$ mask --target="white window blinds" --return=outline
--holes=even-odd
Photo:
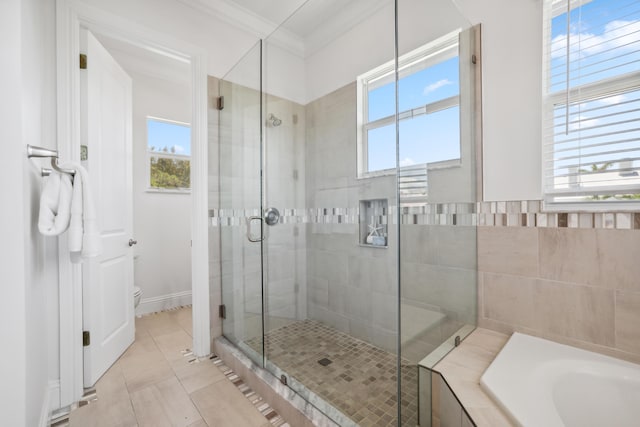
[[[574,0],[568,5],[566,0],[547,0],[545,11],[544,123],[543,130],[544,177],[546,198],[549,202],[640,201],[640,0]]]

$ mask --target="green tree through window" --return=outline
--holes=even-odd
[[[147,120],[149,164],[150,168],[150,187],[158,189],[190,189],[190,130],[188,125],[148,118]]]

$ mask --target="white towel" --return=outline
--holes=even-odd
[[[56,236],[61,234],[69,227],[70,221],[70,214],[72,191],[71,177],[67,174],[61,174],[53,170],[47,179],[43,190],[41,194],[38,224],[39,231],[44,235],[51,236]]]
[[[83,258],[94,257],[100,254],[101,250],[101,243],[100,234],[97,225],[96,213],[93,202],[89,180],[88,173],[84,167],[76,163],[70,163],[63,166],[64,168],[76,170],[73,186],[73,194],[71,202],[71,213],[68,242],[72,262],[79,263]]]

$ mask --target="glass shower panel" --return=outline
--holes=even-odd
[[[279,378],[285,377],[288,385],[340,425],[393,425],[398,417],[397,400],[397,233],[392,225],[396,193],[395,131],[388,133],[383,145],[392,149],[388,168],[374,176],[360,174],[357,166],[370,151],[364,145],[368,129],[361,120],[370,118],[367,112],[376,108],[385,125],[395,127],[394,32],[394,1],[353,0],[338,8],[335,2],[309,0],[265,40],[263,54],[264,148],[264,207],[279,210],[279,220],[266,228],[263,248],[265,309],[265,366]],[[386,72],[374,76],[390,95],[364,105],[371,89],[359,78],[384,65]]]
[[[261,183],[261,70],[260,66],[262,46],[259,41],[220,82],[220,94],[223,98],[223,107],[220,112],[219,133],[219,183],[220,207],[217,218],[220,226],[222,299],[226,311],[223,321],[223,334],[257,363],[263,365],[263,316],[261,244],[262,228]]]
[[[476,67],[472,61],[475,45],[475,31],[451,0],[398,0],[399,124],[400,186],[399,201],[401,250],[400,255],[401,348],[402,378],[411,380],[401,382],[402,415],[402,426],[432,426],[431,370],[437,362],[472,331],[476,324],[477,279],[476,256],[477,147],[475,137],[475,99]]]

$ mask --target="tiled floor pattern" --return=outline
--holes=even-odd
[[[292,323],[276,329],[266,334],[266,348],[268,359],[291,377],[303,384],[361,426],[395,426],[397,422],[397,359],[395,355],[364,342],[314,320],[307,320]],[[402,375],[402,415],[403,425],[417,425],[417,367],[409,362],[403,360]],[[260,353],[262,344],[258,338],[246,343]]]
[[[181,309],[147,315],[136,319],[136,340],[96,384],[97,400],[72,411],[69,418],[69,426],[90,427],[178,426],[185,427],[237,427],[288,427],[287,423],[238,377],[216,355],[201,360],[194,357],[188,349],[192,346],[191,327],[192,308],[186,307]]]

